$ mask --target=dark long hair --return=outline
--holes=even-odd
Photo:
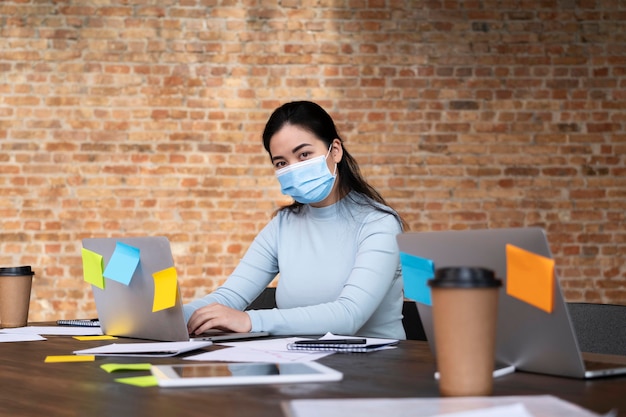
[[[359,199],[379,211],[394,215],[403,227],[407,227],[405,221],[388,205],[384,199],[362,176],[357,162],[347,150],[337,130],[334,122],[330,115],[318,104],[308,101],[295,101],[283,105],[275,110],[270,117],[263,132],[263,144],[266,151],[271,155],[269,146],[271,138],[286,124],[297,126],[311,133],[324,142],[328,148],[335,139],[339,139],[343,149],[343,157],[337,166],[338,178],[338,190],[340,197],[346,197],[351,190],[366,196],[370,199]],[[280,208],[278,210],[288,210],[297,214],[303,204],[295,201],[291,204]]]

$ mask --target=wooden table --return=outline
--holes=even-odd
[[[75,350],[111,343],[111,341],[78,341],[70,337],[49,336],[47,341],[33,342],[0,343],[0,416],[35,416],[52,417],[63,416],[110,417],[133,416],[142,417],[178,416],[263,417],[282,416],[280,402],[293,399],[332,398],[367,398],[438,397],[438,386],[433,377],[435,366],[427,344],[419,341],[402,341],[396,349],[363,354],[336,354],[323,358],[321,362],[344,373],[344,380],[337,382],[205,388],[140,388],[115,382],[113,378],[142,375],[136,372],[110,374],[100,369],[100,364],[118,362],[128,363],[149,361],[143,358],[97,357],[95,362],[69,363],[44,363],[45,356],[70,354]],[[621,416],[626,416],[626,377],[616,377],[587,381],[518,372],[496,379],[494,395],[534,395],[551,394],[600,414],[617,407]],[[178,357],[151,359],[150,363],[190,363]]]

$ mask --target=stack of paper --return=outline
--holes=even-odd
[[[209,341],[199,342],[201,341],[190,341],[188,342],[165,342],[137,343],[111,344],[88,349],[74,351],[73,353],[77,355],[115,356],[125,356],[162,357],[168,357],[191,351],[209,346],[213,343]]]

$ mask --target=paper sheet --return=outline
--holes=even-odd
[[[7,342],[14,342],[37,341],[42,341],[47,339],[37,334],[19,333],[4,332],[4,330],[10,330],[8,329],[4,329],[0,334],[0,343]]]
[[[528,415],[536,417],[598,417],[599,415],[553,396],[504,396],[482,397],[439,398],[357,399],[347,399],[295,400],[282,403],[286,417],[378,417],[383,416],[406,417],[424,417],[447,416],[464,417],[475,416],[506,417]],[[520,407],[508,408],[520,404],[528,414],[520,414]]]
[[[45,335],[74,336],[97,335],[102,335],[102,331],[100,327],[63,326],[29,326],[25,327],[6,329],[1,329],[2,333],[29,335]]]
[[[186,357],[185,360],[209,361],[207,360],[232,362],[251,362],[274,363],[302,362],[313,361],[332,354],[334,352],[323,352],[291,351],[287,349],[287,344],[305,338],[292,337],[290,338],[268,339],[237,342],[232,342],[218,343],[221,345],[230,346],[230,348],[216,350]]]
[[[191,351],[209,346],[213,343],[209,341],[202,342],[198,341],[190,341],[188,342],[159,342],[110,344],[89,349],[78,350],[73,352],[74,354],[81,355],[112,356],[154,357],[168,357]]]

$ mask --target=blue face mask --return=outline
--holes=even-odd
[[[329,171],[326,160],[330,152],[330,147],[327,156],[320,156],[282,168],[276,171],[276,175],[278,180],[281,185],[281,190],[283,194],[291,196],[296,201],[303,204],[316,203],[321,201],[328,197],[333,187],[336,176]]]

